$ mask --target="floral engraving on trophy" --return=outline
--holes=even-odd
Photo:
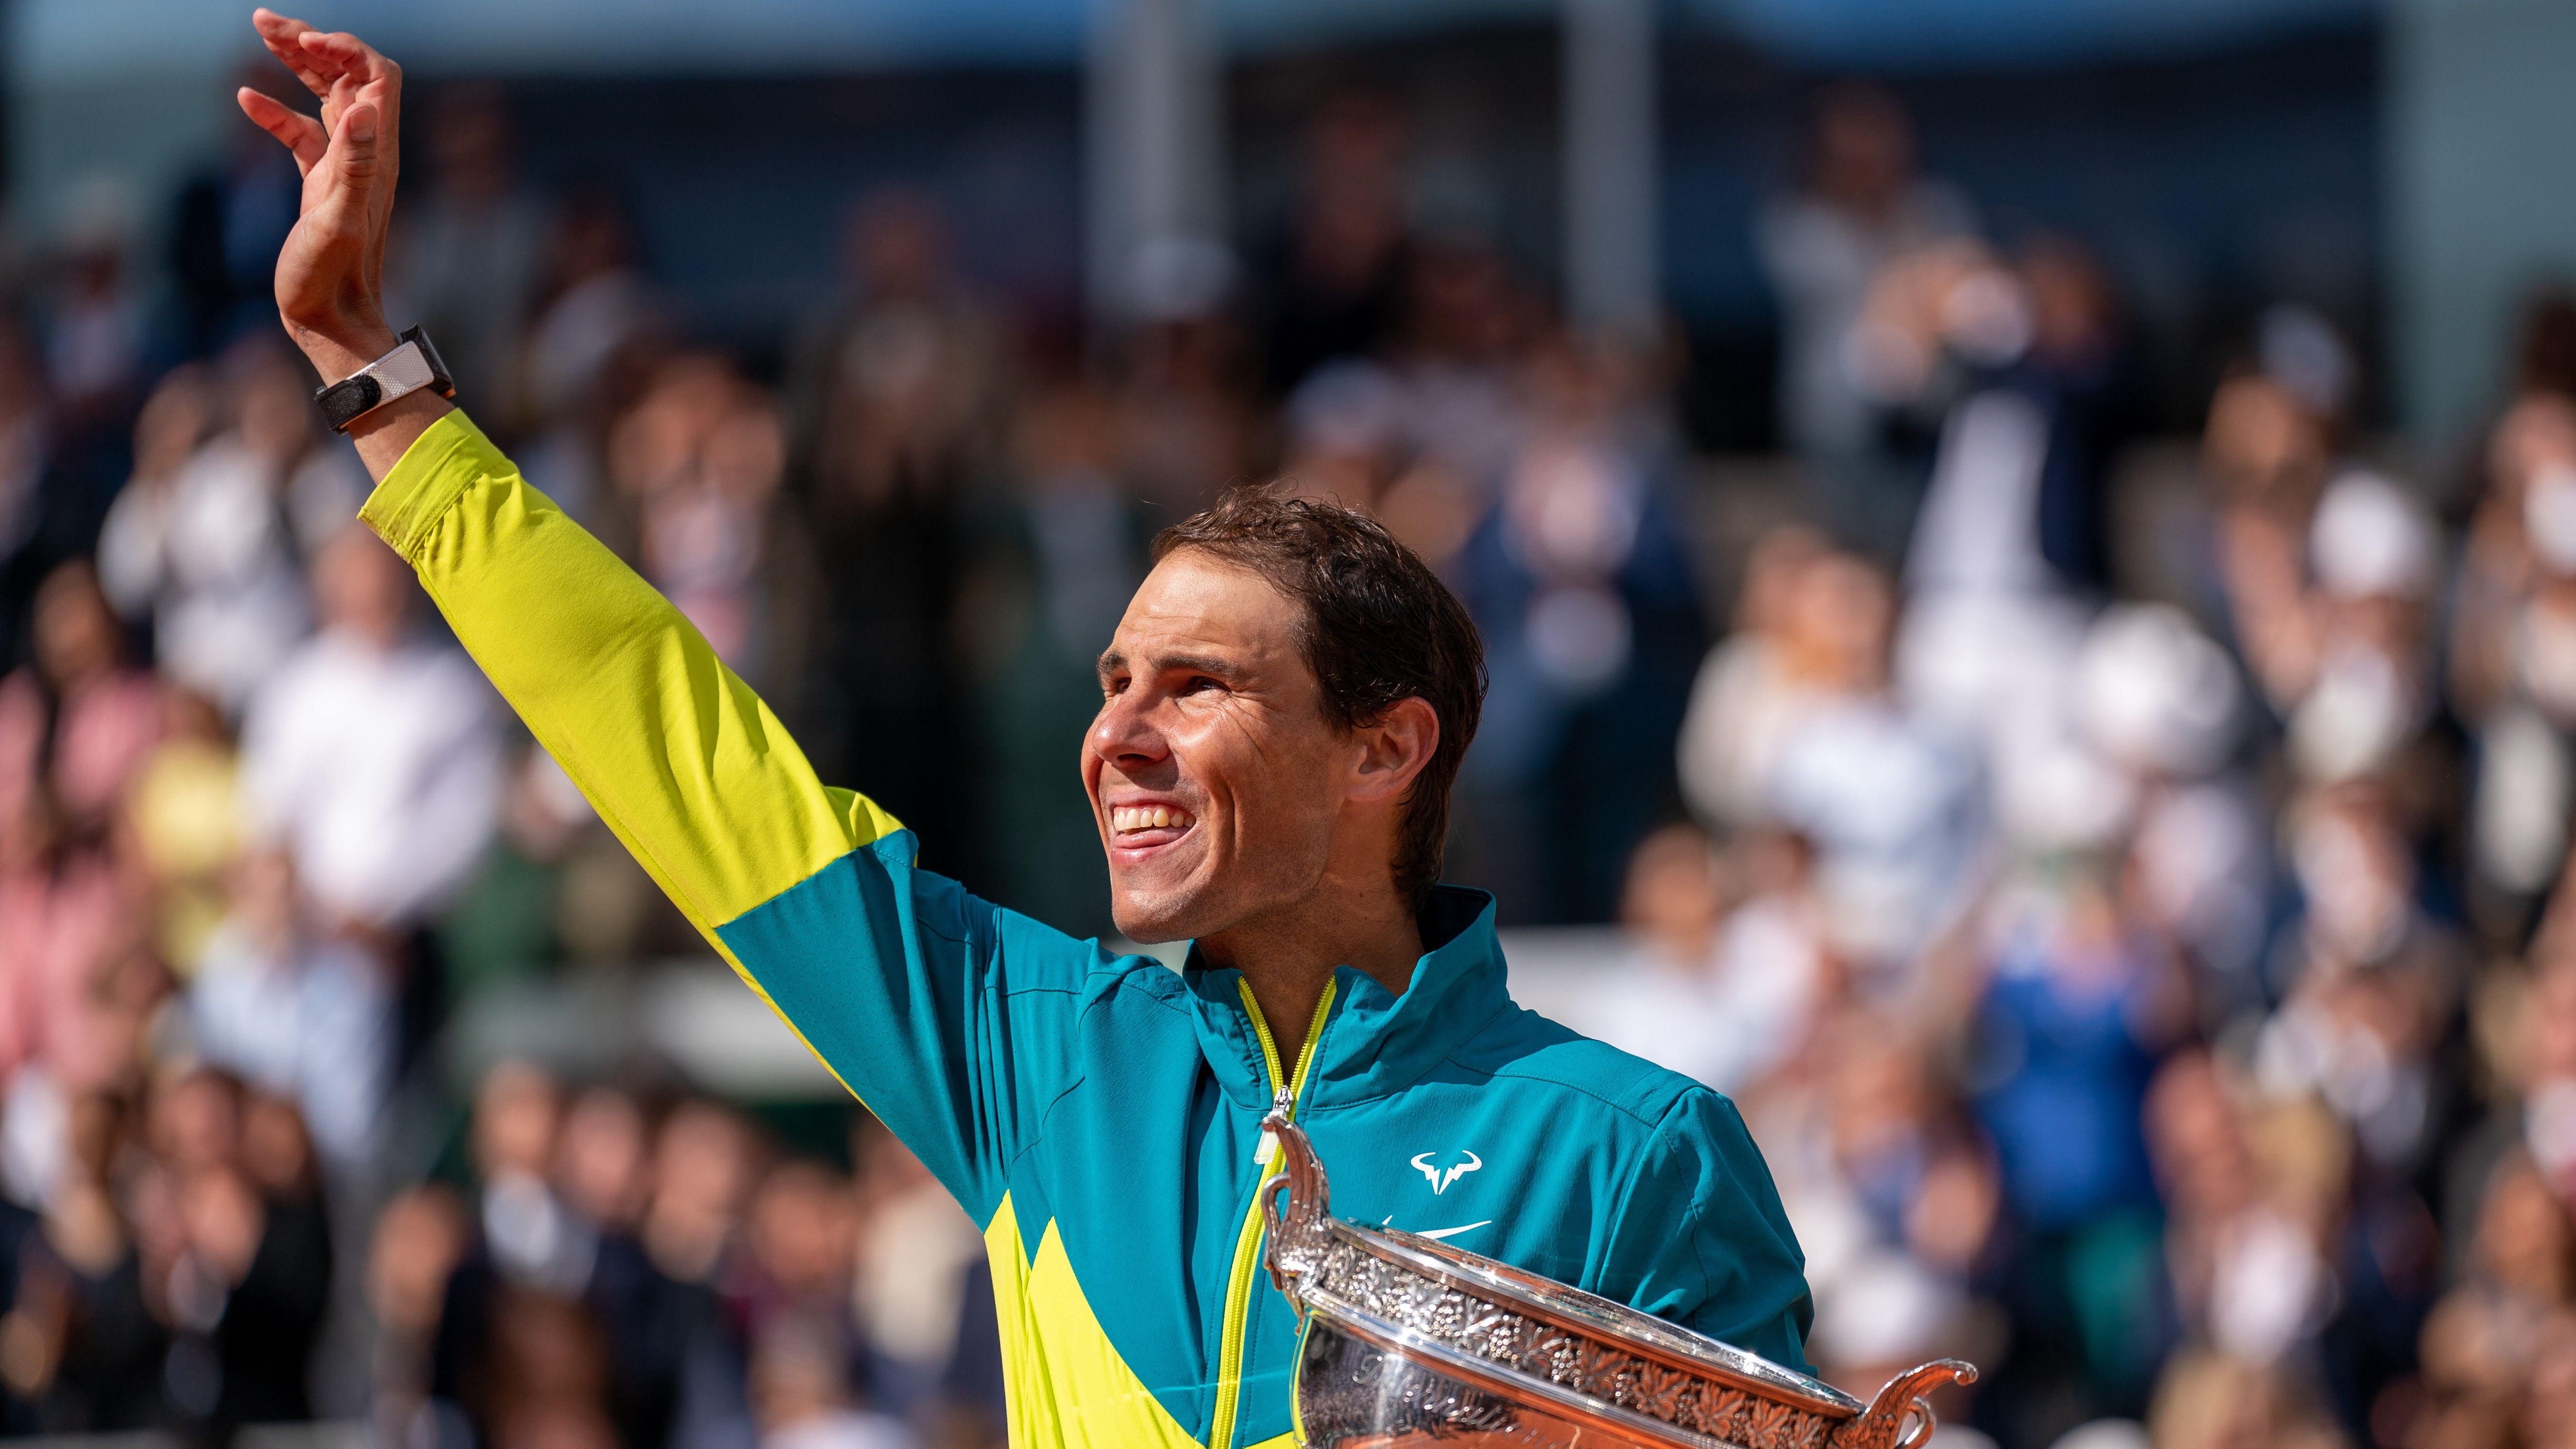
[[[1820,1382],[1561,1284],[1399,1233],[1383,1235],[1342,1223],[1320,1212],[1321,1168],[1294,1124],[1275,1122],[1294,1183],[1306,1182],[1318,1200],[1301,1205],[1293,1186],[1269,1262],[1306,1326],[1298,1372],[1299,1421],[1307,1444],[1323,1449],[1467,1438],[1484,1445],[1526,1444],[1551,1449],[1606,1440],[1681,1449],[1919,1449],[1933,1422],[1923,1396],[1941,1384],[1974,1377],[1972,1367],[1952,1360],[1928,1364],[1892,1381],[1868,1407]]]

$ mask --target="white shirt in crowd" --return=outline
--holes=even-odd
[[[236,439],[224,437],[199,450],[165,486],[133,486],[122,491],[105,521],[97,552],[102,584],[119,610],[131,617],[151,614],[163,670],[237,711],[313,625],[301,560],[346,525],[365,496],[364,478],[345,449],[317,451],[294,471],[280,496],[263,461]]]
[[[1934,243],[1975,233],[1976,214],[1963,195],[1943,182],[1915,181],[1885,217],[1873,222],[1823,198],[1799,194],[1766,205],[1757,223],[1756,249],[1784,313],[1780,395],[1783,429],[1793,446],[1806,453],[1835,453],[1861,448],[1869,439],[1875,408],[1856,385],[1846,359],[1846,344],[1876,278],[1888,263]]]
[[[376,1118],[388,1088],[393,1000],[383,971],[369,955],[344,940],[291,941],[281,951],[263,944],[237,921],[227,921],[213,933],[188,996],[196,1049],[208,1060],[297,1105],[324,1159],[340,1165],[364,1162]]]
[[[1968,742],[1885,696],[1843,699],[1813,713],[1781,748],[1768,783],[1769,814],[1811,842],[1817,853],[1817,885],[1836,947],[1865,960],[1894,963],[1938,932],[1961,902],[1981,828],[1981,763]]]
[[[1732,912],[1719,932],[1713,961],[1680,961],[1643,949],[1610,967],[1588,995],[1578,1030],[1723,1092],[1736,1092],[1777,1065],[1803,1044],[1821,986],[1821,944],[1803,910],[1786,900],[1760,898]]]
[[[343,631],[329,630],[302,646],[253,700],[244,729],[244,796],[256,829],[289,849],[309,897],[326,911],[392,929],[410,925],[461,891],[495,829],[503,768],[489,688],[462,651],[413,639],[383,650]]]
[[[917,1449],[919,1441],[901,1420],[875,1412],[837,1408],[773,1428],[761,1436],[759,1449]]]

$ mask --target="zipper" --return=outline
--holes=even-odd
[[[1243,1353],[1264,1228],[1257,1187],[1276,1168],[1280,1150],[1274,1134],[1264,1130],[1256,1149],[1255,1197],[1240,1231],[1227,1290],[1216,1404],[1211,1426],[1210,1449],[1233,1449],[1239,1407]],[[1338,984],[1328,980],[1311,1019],[1292,1074],[1284,1074],[1275,1041],[1248,984],[1237,981],[1242,1000],[1263,1053],[1265,1070],[1275,1092],[1273,1109],[1292,1118],[1314,1059],[1316,1046]]]

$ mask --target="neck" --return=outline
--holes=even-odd
[[[1332,873],[1303,902],[1235,924],[1196,943],[1204,961],[1241,972],[1277,1048],[1282,1072],[1293,1074],[1305,1046],[1306,1033],[1335,967],[1349,964],[1397,995],[1404,993],[1423,948],[1412,902],[1400,896],[1381,868],[1372,884],[1349,880]]]

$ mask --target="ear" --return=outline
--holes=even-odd
[[[1388,802],[1402,800],[1436,751],[1441,731],[1436,710],[1425,700],[1415,695],[1395,702],[1376,721],[1352,731],[1361,752],[1347,797],[1353,801]]]

